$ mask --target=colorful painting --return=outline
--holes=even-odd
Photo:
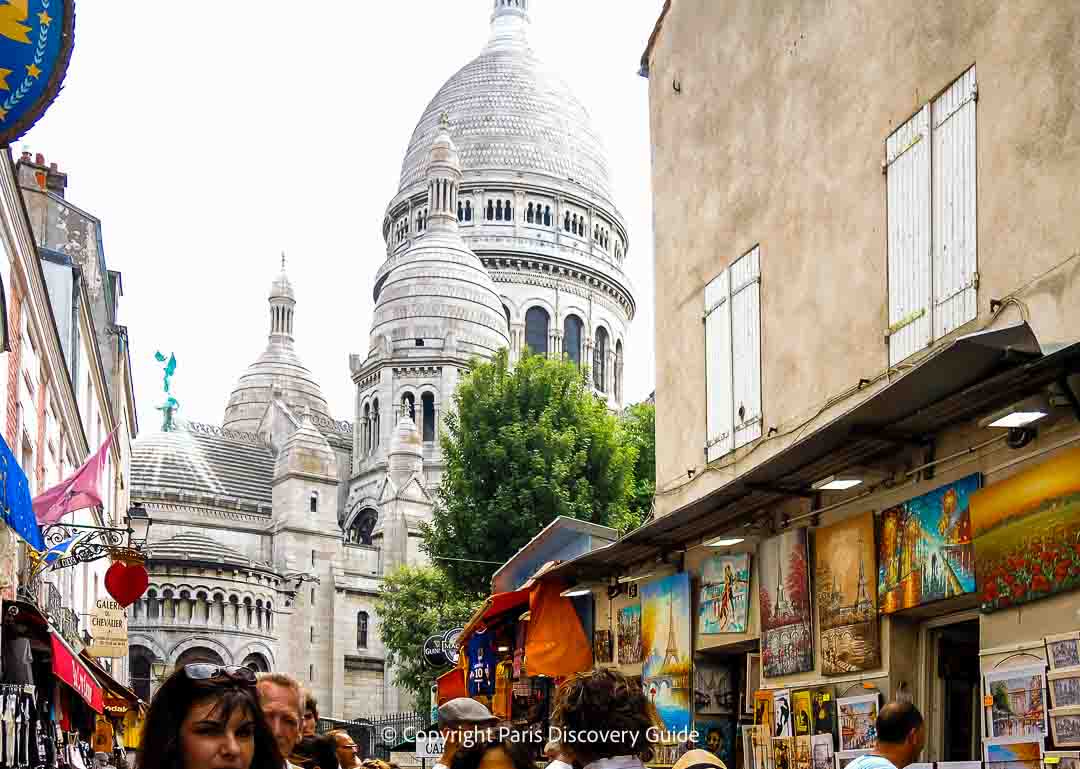
[[[698,629],[701,634],[746,633],[748,624],[750,577],[750,553],[740,553],[727,555],[716,555],[706,559],[702,566],[700,597],[698,612]]]
[[[810,690],[799,690],[792,693],[793,727],[795,736],[813,735],[813,728],[812,703]]]
[[[734,713],[736,703],[732,670],[728,665],[713,661],[697,660],[694,665],[694,705],[696,715]]]
[[[640,663],[642,659],[642,643],[641,606],[636,604],[620,609],[618,613],[618,663],[622,665]]]
[[[794,764],[794,738],[790,737],[774,737],[772,741],[773,765],[773,769],[795,769]]]
[[[849,751],[838,751],[835,753],[836,765],[836,769],[845,769],[852,762],[858,758],[871,752],[868,750],[853,750]]]
[[[972,541],[972,522],[969,505],[972,496],[981,487],[981,475],[973,474],[882,512],[879,520],[878,597],[881,613],[889,613],[976,591],[976,558]]]
[[[793,737],[793,729],[790,691],[785,689],[773,691],[773,736],[778,737]]]
[[[1080,666],[1069,668],[1063,668],[1052,671],[1047,675],[1049,687],[1051,707],[1080,706]]]
[[[987,733],[992,738],[1046,735],[1046,707],[1044,666],[1040,664],[992,671],[985,674],[987,695],[991,700]]]
[[[761,757],[762,728],[754,725],[743,725],[740,727],[743,744],[743,761],[742,766],[746,769],[769,769],[767,750],[763,767]],[[765,736],[765,740],[769,739]]]
[[[1074,667],[1080,665],[1080,632],[1074,631],[1069,633],[1045,637],[1045,641],[1047,648],[1047,656],[1051,670],[1068,667]]]
[[[878,630],[877,587],[874,540],[874,517],[870,511],[818,530],[815,535],[815,584],[820,633],[821,671],[826,675],[864,671],[880,666],[881,651]]]
[[[767,727],[756,725],[743,728],[750,730],[750,737],[752,745],[753,761],[744,761],[744,766],[750,769],[772,769],[771,740]]]
[[[842,698],[837,701],[840,732],[840,751],[861,750],[873,750],[876,745],[876,720],[878,713],[879,701],[878,694]]]
[[[1050,712],[1051,731],[1054,744],[1058,747],[1080,747],[1080,707],[1068,707],[1056,708]]]
[[[755,692],[754,697],[754,724],[762,726],[771,738],[772,735],[773,713],[773,692],[760,690]]]
[[[749,715],[753,714],[753,710],[754,694],[760,686],[761,674],[760,659],[760,655],[756,654],[746,654],[746,666],[744,686],[745,691],[744,702],[745,713]]]
[[[690,728],[691,715],[690,588],[689,575],[684,572],[647,583],[641,590],[641,639],[645,656],[643,662],[643,681],[649,701],[653,703],[668,730],[677,731]]]
[[[612,634],[610,630],[596,630],[594,633],[594,662],[599,664],[612,662]]]
[[[735,746],[736,722],[732,719],[710,720],[703,720],[695,719],[695,730],[698,734],[698,745],[722,760],[726,766],[735,767]]]
[[[794,769],[812,769],[812,738],[809,734],[802,736],[796,736],[794,739]]]
[[[979,492],[971,498],[971,512],[982,610],[992,611],[1029,602],[1080,587],[1080,449],[1073,449]]]
[[[989,769],[1040,769],[1042,759],[1043,745],[1043,738],[1029,737],[1021,738],[992,739],[985,741],[985,759]]]
[[[759,610],[760,614],[762,670],[765,677],[773,677],[811,671],[814,666],[812,640],[811,599],[809,583],[807,536],[805,528],[791,530],[763,542],[759,549]]]
[[[816,734],[811,737],[811,769],[834,769],[834,747],[832,736],[827,734]]]
[[[814,688],[811,692],[811,698],[813,714],[812,718],[814,733],[818,735],[835,735],[837,730],[834,694],[831,686]]]
[[[1047,769],[1080,769],[1080,751],[1044,751],[1044,767]]]

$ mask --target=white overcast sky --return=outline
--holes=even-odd
[[[158,349],[179,359],[173,389],[185,418],[219,425],[235,380],[265,347],[268,324],[266,297],[283,249],[298,299],[296,329],[298,354],[321,384],[335,417],[352,420],[353,388],[348,369],[348,353],[366,354],[372,307],[372,280],[385,252],[380,230],[385,207],[397,189],[401,160],[416,121],[443,82],[478,53],[487,39],[492,0],[305,0],[237,0],[197,5],[126,0],[79,1],[75,48],[64,90],[40,123],[13,149],[39,152],[69,174],[68,199],[102,219],[107,266],[124,274],[120,321],[129,327],[141,430],[159,430],[160,368],[152,357]],[[588,109],[607,148],[616,200],[629,228],[631,247],[627,263],[638,305],[626,352],[626,390],[629,401],[645,398],[654,386],[653,268],[647,82],[635,72],[663,0],[604,1],[532,0],[532,44],[542,58],[564,76]]]

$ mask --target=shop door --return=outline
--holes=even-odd
[[[927,670],[929,674],[930,712],[925,716],[930,720],[927,750],[922,761],[977,761],[981,759],[979,717],[980,676],[979,665],[979,622],[975,619],[932,628],[929,632]]]

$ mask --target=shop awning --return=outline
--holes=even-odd
[[[105,711],[114,715],[123,715],[130,710],[139,711],[145,704],[133,691],[120,683],[107,671],[94,661],[92,657],[84,650],[80,655],[81,661],[84,662],[100,685],[104,692],[103,707]]]
[[[705,541],[750,520],[782,499],[806,494],[814,482],[890,455],[921,438],[1003,408],[1080,372],[1080,343],[1071,343],[1044,354],[1029,326],[1025,322],[1008,328],[963,336],[919,364],[867,400],[713,492],[620,538],[616,543],[553,567],[548,576],[580,580],[603,579],[689,543]]]
[[[500,593],[489,596],[485,602],[474,614],[458,638],[457,642],[458,646],[463,646],[477,629],[477,628],[503,614],[517,608],[527,606],[529,602],[530,590],[524,589],[515,591]]]
[[[58,632],[50,628],[52,648],[52,662],[54,675],[69,686],[97,713],[104,713],[104,696],[103,691],[90,669],[71,648]]]
[[[462,668],[458,666],[437,678],[437,704],[441,705],[450,700],[462,697],[467,697],[468,693]]]

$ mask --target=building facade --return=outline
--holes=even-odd
[[[268,340],[264,351],[242,375],[228,400],[221,427],[182,422],[177,430],[144,435],[136,444],[131,493],[151,514],[150,591],[130,611],[133,682],[146,694],[156,685],[150,671],[156,661],[170,668],[197,659],[291,672],[318,696],[323,714],[340,717],[407,710],[415,705],[395,687],[379,636],[374,600],[385,573],[399,565],[424,563],[419,525],[429,518],[443,468],[438,442],[441,419],[470,360],[488,358],[501,348],[567,358],[590,369],[595,391],[615,409],[623,405],[622,362],[635,300],[623,269],[630,239],[613,199],[603,149],[579,100],[541,62],[528,44],[528,0],[494,0],[489,43],[439,90],[418,122],[402,165],[401,181],[384,220],[387,256],[374,277],[375,310],[367,348],[347,358],[356,395],[352,422],[335,420],[317,382],[296,354],[295,337],[302,332],[302,304],[283,267],[268,293]]]

